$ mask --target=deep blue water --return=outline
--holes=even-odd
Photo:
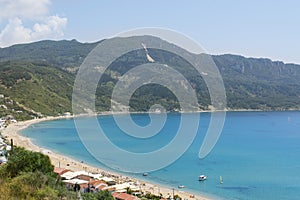
[[[228,112],[221,137],[211,153],[203,159],[198,159],[198,153],[210,120],[210,113],[200,113],[201,118],[197,135],[189,149],[174,163],[158,171],[150,172],[147,177],[143,177],[139,174],[133,174],[133,176],[177,188],[178,185],[185,185],[185,189],[194,193],[204,194],[222,199],[247,199],[251,200],[264,199],[282,199],[295,200],[300,198],[300,112],[292,111],[288,112]],[[64,120],[48,121],[33,125],[23,131],[22,134],[31,138],[36,144],[52,150],[86,162],[96,166],[103,167],[103,165],[93,158],[86,150],[80,141],[74,125],[74,121],[70,119]],[[163,147],[174,137],[180,121],[180,114],[168,114],[167,122],[162,130],[158,135],[146,140],[142,139],[135,139],[122,133],[111,116],[99,116],[99,121],[110,140],[120,147],[135,152],[147,152]],[[146,125],[150,122],[148,114],[136,114],[131,116],[138,125]],[[202,183],[197,180],[200,174],[208,175],[208,180]],[[223,184],[218,183],[220,174],[223,178]],[[198,114],[188,114],[191,120]],[[118,161],[117,157],[112,159]]]

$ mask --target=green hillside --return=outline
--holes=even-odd
[[[22,44],[14,45],[10,47],[6,48],[0,48],[0,61],[13,61],[32,62],[45,64],[61,68],[70,68],[79,67],[82,62],[86,56],[99,42],[95,43],[81,43],[75,40],[67,41],[68,40],[56,41],[44,40],[46,41],[41,41],[28,44]]]
[[[56,115],[71,111],[71,98],[76,72],[86,56],[98,43],[80,43],[75,40],[69,41],[42,41],[29,44],[16,45],[0,49],[0,94],[4,94],[5,98],[0,98],[0,109],[1,115],[11,114],[20,118],[27,118],[41,113],[45,115]],[[286,64],[278,61],[274,62],[268,59],[247,58],[240,56],[226,54],[228,55],[217,55],[212,57],[220,71],[224,81],[226,92],[228,109],[252,109],[275,110],[300,109],[300,65]],[[127,53],[111,64],[99,84],[96,94],[96,106],[99,111],[109,110],[111,93],[120,76],[135,66],[148,62],[143,49]],[[209,94],[203,79],[188,62],[178,56],[171,53],[157,49],[148,49],[150,55],[157,63],[166,64],[177,70],[187,78],[197,93],[200,109],[207,109],[210,104]],[[169,111],[179,110],[179,105],[177,99],[171,91],[159,85],[151,84],[142,87],[135,91],[130,101],[131,111],[146,111],[154,104],[161,104]],[[16,114],[16,110],[23,111]]]
[[[290,64],[286,64],[278,61],[274,62],[268,59],[245,58],[245,57],[234,55],[222,55],[220,56],[213,56],[214,60],[220,71],[224,80],[226,90],[228,106],[235,109],[241,108],[252,109],[260,109],[267,110],[274,109],[279,110],[296,109],[300,109],[300,65]]]
[[[74,79],[73,75],[57,68],[46,65],[40,65],[32,63],[22,62],[12,62],[9,61],[0,63],[0,93],[6,97],[2,99],[2,104],[9,108],[13,104],[14,108],[8,109],[1,108],[2,113],[16,116],[20,115],[20,110],[24,117],[37,116],[41,114],[48,115],[57,115],[71,110],[71,99],[72,87]]]

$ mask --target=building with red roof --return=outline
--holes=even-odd
[[[114,192],[113,194],[112,194],[115,199],[118,200],[138,200],[139,198],[135,196],[125,193]]]

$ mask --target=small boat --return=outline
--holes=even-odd
[[[199,181],[203,181],[207,179],[207,176],[203,175],[200,175],[199,177]]]
[[[179,189],[184,188],[186,187],[183,185],[179,185],[178,187]]]
[[[220,178],[220,184],[223,184],[223,179],[221,175]]]
[[[143,176],[148,176],[148,173],[143,173]]]

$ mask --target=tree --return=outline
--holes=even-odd
[[[126,190],[127,195],[128,194],[132,194],[132,191],[130,187],[127,187]]]
[[[49,157],[41,153],[29,151],[23,148],[16,147],[11,151],[9,153],[8,162],[4,166],[0,167],[0,199],[49,199],[53,200],[64,199],[74,200],[77,199],[76,192],[68,191],[65,185],[57,176],[53,171],[54,168],[50,161]]]
[[[174,194],[174,199],[177,200],[181,200],[181,197],[180,196],[176,194],[175,196]]]
[[[5,193],[9,195],[9,199],[51,199],[55,200],[56,199],[60,199],[67,196],[65,195],[67,194],[62,195],[61,192],[65,187],[64,185],[57,184],[55,179],[54,179],[48,175],[46,175],[40,172],[25,172],[27,173],[22,173],[9,181],[6,186],[9,190]],[[3,193],[0,193],[1,197]],[[71,198],[74,199],[76,198]]]
[[[52,165],[50,160],[48,156],[38,152],[32,152],[20,147],[16,147],[10,154],[5,170],[8,176],[12,178],[17,176],[21,174],[23,172],[41,172],[45,174],[53,175],[54,166]]]

